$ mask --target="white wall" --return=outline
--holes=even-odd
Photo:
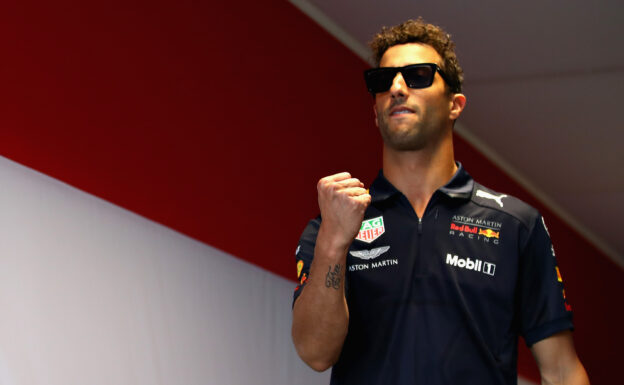
[[[319,375],[306,367],[297,357],[290,339],[291,301],[294,284],[273,274],[39,173],[0,157],[0,385],[168,384],[260,384],[328,384],[328,372]]]

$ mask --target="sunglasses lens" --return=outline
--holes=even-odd
[[[423,64],[416,64],[398,68],[394,67],[372,69],[365,71],[365,79],[368,91],[374,94],[388,91],[391,87],[396,74],[400,71],[408,87],[413,89],[426,88],[430,86],[433,82],[437,66],[434,64],[425,63]]]
[[[367,86],[369,92],[374,93],[379,93],[384,92],[390,89],[393,80],[396,75],[397,71],[395,68],[376,68],[365,72],[365,78]]]
[[[433,66],[425,65],[417,65],[413,66],[409,66],[403,69],[401,72],[408,87],[416,89],[429,87],[433,82],[435,74],[435,69]]]

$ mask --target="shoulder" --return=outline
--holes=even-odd
[[[513,218],[530,231],[534,227],[536,222],[541,216],[537,209],[517,198],[513,196],[493,190],[475,182],[474,188],[472,193],[471,200],[476,205],[496,211],[501,216],[508,216]]]
[[[321,217],[319,214],[317,217],[310,220],[307,224],[303,231],[302,236],[302,237],[306,237],[308,238],[312,237],[315,239],[321,224]]]
[[[308,222],[303,230],[299,240],[298,248],[297,249],[297,253],[299,252],[300,248],[308,246],[307,248],[311,248],[310,252],[313,253],[314,246],[316,242],[317,237],[321,223],[321,217],[319,214],[316,218],[312,219]]]

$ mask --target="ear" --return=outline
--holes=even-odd
[[[466,96],[460,93],[452,95],[450,103],[451,105],[449,117],[450,120],[456,120],[460,115],[464,108],[466,103]]]
[[[376,104],[373,104],[373,109],[375,117],[374,122],[375,120],[375,124],[378,128],[379,126],[378,121],[378,117],[376,108]]]

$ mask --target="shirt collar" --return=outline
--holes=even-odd
[[[464,168],[460,162],[457,162],[458,169],[449,182],[437,190],[451,198],[469,199],[471,197],[474,185],[474,181]],[[372,197],[372,201],[381,201],[387,199],[396,194],[400,193],[385,177],[383,174],[383,170],[380,170],[378,175],[370,187],[370,193]]]

